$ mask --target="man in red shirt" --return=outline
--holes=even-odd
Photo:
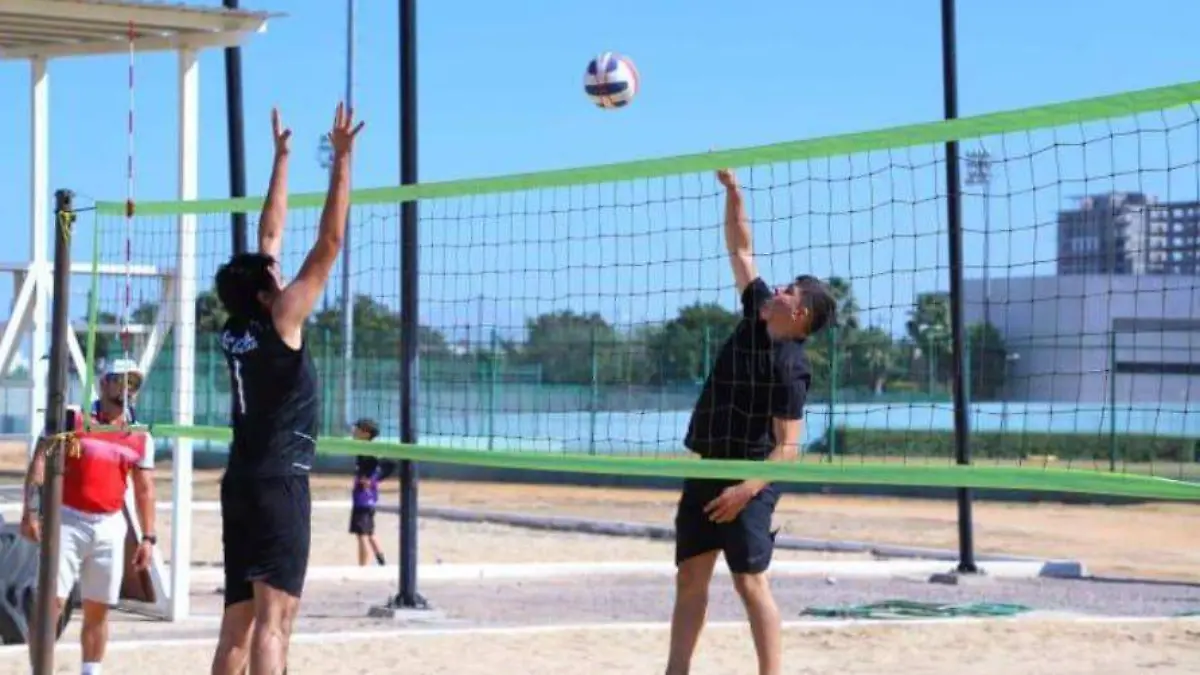
[[[153,475],[154,443],[148,432],[131,430],[86,430],[80,411],[75,411],[78,451],[70,450],[64,459],[63,491],[57,588],[58,612],[79,583],[83,620],[81,636],[82,675],[99,675],[106,648],[108,610],[119,603],[125,563],[125,543],[128,525],[123,511],[128,479],[131,473],[137,513],[144,535],[133,562],[136,570],[148,569],[156,539],[154,533],[155,508]],[[118,359],[109,366],[99,384],[100,401],[90,413],[92,425],[124,427],[130,423],[126,413],[143,380],[135,362]],[[40,521],[31,499],[41,485],[48,442],[39,443],[26,476],[26,500],[21,522],[22,533],[34,542],[40,541]]]

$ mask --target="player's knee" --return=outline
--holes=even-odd
[[[109,612],[109,606],[104,603],[87,600],[83,600],[81,604],[82,606],[82,628],[84,631],[95,630],[106,626]]]
[[[733,573],[733,580],[734,586],[740,597],[747,601],[752,601],[760,598],[769,597],[770,587],[768,576],[765,572],[755,572],[751,573]]]
[[[713,551],[691,557],[683,561],[678,565],[676,577],[677,591],[681,594],[697,595],[706,594],[710,585],[718,551]]]

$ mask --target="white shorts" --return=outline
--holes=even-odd
[[[125,563],[125,541],[128,527],[123,513],[99,514],[86,513],[63,506],[61,510],[61,527],[57,595],[60,600],[65,600],[78,581],[81,599],[113,606],[119,603]]]

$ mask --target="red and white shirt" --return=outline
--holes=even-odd
[[[150,434],[143,431],[83,431],[83,417],[76,413],[76,429],[79,439],[79,453],[68,452],[64,460],[63,505],[78,511],[93,514],[111,514],[120,512],[124,504],[129,472],[135,467],[145,470],[154,469],[154,443]],[[91,424],[102,425],[110,423],[93,414]]]

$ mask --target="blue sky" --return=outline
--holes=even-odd
[[[934,119],[942,115],[938,2],[667,1],[612,0],[601,7],[558,0],[426,2],[420,8],[420,173],[425,181],[557,168],[797,139]],[[528,314],[562,306],[597,310],[625,324],[671,317],[678,305],[698,298],[734,305],[720,260],[719,209],[709,177],[682,177],[628,188],[556,191],[537,203],[529,194],[425,205],[424,213],[448,219],[424,227],[423,321],[447,327],[483,322],[513,328]],[[1138,5],[1110,0],[959,2],[960,114],[965,115],[1199,79],[1200,55],[1194,47],[1200,6],[1183,0],[1148,0]],[[945,252],[935,203],[897,208],[904,196],[924,202],[941,189],[934,169],[890,171],[882,179],[861,177],[899,160],[882,156],[873,164],[794,167],[795,177],[831,173],[846,194],[812,197],[813,179],[784,190],[784,168],[772,167],[745,174],[756,187],[755,212],[765,271],[780,279],[802,268],[851,276],[871,319],[898,328],[915,292],[944,284]],[[292,191],[324,189],[314,149],[345,86],[343,3],[329,0],[277,0],[244,5],[289,13],[244,47],[248,187],[252,194],[264,191],[270,159],[268,109],[277,104],[294,133]],[[93,198],[123,199],[125,191],[125,57],[56,61],[51,66],[51,188],[66,186]],[[394,2],[358,2],[356,109],[368,124],[356,155],[355,186],[372,187],[398,183],[397,9]],[[1045,168],[1024,170],[1015,158],[1007,177],[997,176],[992,221],[1009,232],[993,245],[991,258],[1013,274],[1045,269],[1054,236],[1044,220],[1078,187],[1105,188],[1102,180],[1066,189]],[[136,57],[136,197],[140,200],[172,199],[177,175],[175,61],[170,54],[146,54]],[[0,255],[13,262],[27,259],[29,74],[23,63],[0,63],[0,123],[12,131],[0,157],[0,191],[11,233]],[[201,57],[201,197],[228,195],[222,53],[212,50]],[[395,302],[395,209],[376,207],[356,232],[355,289]],[[630,54],[639,66],[644,88],[633,107],[615,112],[592,109],[582,93],[582,72],[590,56],[606,49]],[[228,247],[222,219],[202,220],[202,268],[211,269]],[[144,262],[169,251],[170,223],[139,224],[134,246],[145,245]],[[1099,176],[1089,159],[1050,157],[1049,170]],[[552,219],[513,215],[586,204],[598,215]],[[595,205],[664,198],[672,203],[604,215]],[[1137,152],[1115,140],[1103,146],[1126,171]],[[316,214],[299,213],[292,231],[311,231]],[[119,236],[105,238],[105,259],[118,262]],[[968,241],[968,264],[983,260],[978,240]],[[970,202],[967,225],[977,228],[982,207]],[[918,165],[935,159],[927,148],[908,155]],[[308,246],[303,233],[288,242],[293,254]],[[1026,139],[1029,150],[1062,140]],[[817,216],[830,205],[845,218]],[[7,303],[12,288],[2,282],[0,303]]]

